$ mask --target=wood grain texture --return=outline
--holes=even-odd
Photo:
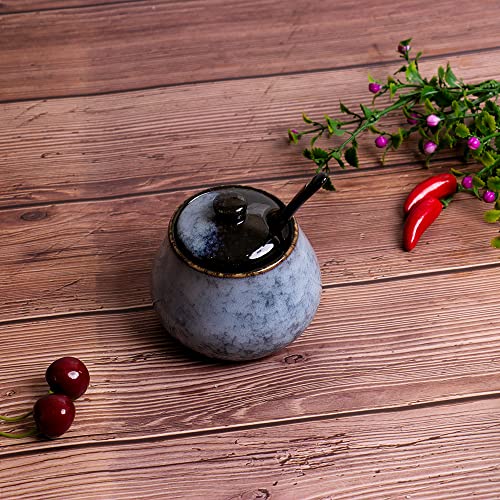
[[[286,130],[301,125],[300,114],[305,110],[318,120],[327,112],[336,115],[339,99],[353,107],[370,100],[367,90],[367,69],[363,68],[322,73],[195,85],[141,92],[68,99],[2,104],[2,122],[0,126],[0,158],[2,173],[0,180],[0,207],[85,198],[98,198],[226,182],[247,182],[262,179],[310,174],[312,164],[302,157],[301,150],[306,144],[291,147],[286,140]],[[454,70],[468,81],[499,78],[500,50],[489,53],[449,58]],[[373,136],[363,138],[360,158],[362,168],[380,166],[380,153],[373,144]],[[386,164],[391,165],[421,161],[414,143],[388,155]],[[394,65],[382,65],[370,70],[373,75],[381,78],[394,71]],[[422,68],[426,74],[431,74],[442,61],[423,61]],[[388,130],[395,129],[398,118],[384,121]]]
[[[473,498],[488,500],[498,499],[500,480],[500,432],[500,398],[465,404],[352,417],[170,440],[162,439],[115,444],[111,443],[74,449],[61,449],[3,459],[0,474],[0,491],[4,500],[55,499],[64,491],[70,491],[73,499],[134,498],[232,500],[362,500],[399,499],[441,500]]]
[[[177,192],[105,201],[67,204],[0,211],[2,272],[0,276],[0,321],[32,316],[135,306],[150,304],[150,275],[153,257],[166,233],[168,221],[174,210],[192,191]],[[320,192],[301,209],[298,220],[317,252],[325,285],[359,282],[472,266],[499,264],[498,251],[488,246],[494,234],[494,227],[482,221],[483,203],[467,195],[461,195],[429,230],[415,251],[407,254],[401,250],[402,205],[405,197],[414,185],[429,176],[424,169],[403,169],[398,172],[375,171],[337,178],[338,193]],[[258,183],[261,188],[273,192],[284,200],[290,200],[303,184],[303,180],[281,180]],[[498,266],[491,274],[498,276],[500,270]]]
[[[41,11],[72,8],[89,7],[102,5],[117,4],[132,2],[139,2],[143,0],[2,0],[0,3],[0,14],[22,13],[24,12]]]
[[[487,16],[477,15],[477,7],[472,2],[441,1],[438,10],[430,0],[400,0],[397,10],[389,3],[363,3],[362,15],[352,15],[359,7],[357,2],[330,0],[312,3],[306,0],[295,1],[292,7],[288,1],[258,0],[251,3],[241,0],[230,2],[223,0],[194,0],[170,2],[152,1],[4,16],[1,21],[2,62],[0,66],[0,89],[3,100],[96,93],[198,81],[368,64],[377,61],[395,60],[395,47],[401,38],[415,33],[415,44],[429,55],[498,46],[497,28],[500,20],[500,10],[495,0],[485,0],[480,4]],[[432,11],[432,24],[428,21]]]
[[[10,347],[2,353],[2,376],[0,380],[0,406],[2,413],[14,415],[31,405],[35,398],[47,389],[42,374],[50,363],[59,356],[72,355],[85,360],[91,374],[91,388],[77,404],[77,420],[70,433],[55,442],[34,443],[30,438],[22,443],[3,441],[0,453],[16,449],[45,448],[58,445],[175,433],[359,410],[418,404],[500,391],[500,297],[495,289],[484,289],[485,282],[498,282],[500,271],[477,270],[473,271],[325,290],[317,316],[308,330],[287,349],[263,360],[246,364],[210,362],[191,353],[166,336],[154,311],[105,314],[34,321],[2,326],[2,344]],[[476,292],[483,289],[479,300]]]

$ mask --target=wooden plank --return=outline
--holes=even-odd
[[[0,478],[2,498],[45,499],[60,498],[61,491],[71,491],[71,498],[136,498],[266,500],[289,500],[405,499],[445,500],[472,497],[485,500],[498,498],[500,474],[499,448],[500,399],[422,409],[367,415],[281,426],[175,439],[161,439],[54,450],[43,453],[31,453],[2,459]]]
[[[120,3],[136,2],[142,0],[3,0],[0,4],[0,15],[5,14],[29,12],[43,10],[41,11],[50,10],[85,7]]]
[[[0,277],[0,321],[26,317],[89,310],[130,307],[150,304],[150,272],[153,258],[166,232],[168,221],[175,208],[194,191],[178,191],[171,193],[134,197],[115,200],[46,206],[35,208],[0,211],[2,270]],[[389,173],[382,171],[366,172],[337,178],[338,193],[319,193],[301,209],[298,219],[317,252],[321,264],[323,284],[328,285],[357,282],[472,266],[499,264],[498,251],[489,247],[489,240],[495,235],[495,227],[482,221],[483,203],[467,195],[461,195],[428,231],[417,249],[412,254],[401,251],[402,205],[405,197],[415,184],[429,176],[425,170],[417,169]],[[281,180],[257,184],[286,200],[290,200],[303,184],[303,180]]]
[[[359,5],[351,1],[326,0],[312,5],[306,0],[295,1],[292,8],[286,0],[256,0],[250,4],[246,1],[204,0],[162,2],[158,0],[79,9],[57,10],[5,16],[2,20],[0,87],[2,100],[108,92],[197,81],[368,64],[378,61],[395,60],[395,47],[401,37],[416,34],[415,44],[429,55],[498,46],[497,29],[500,19],[497,0],[483,0],[481,10],[489,15],[478,15],[477,6],[470,2],[457,9],[454,0],[443,0],[437,10],[429,0],[400,0],[397,10],[389,3],[370,2],[363,5],[363,15],[354,15]]]
[[[308,174],[313,169],[300,153],[303,146],[289,146],[286,142],[286,129],[301,125],[300,114],[305,110],[318,120],[326,112],[337,114],[339,98],[351,107],[370,100],[367,90],[366,68],[322,73],[216,83],[104,96],[7,104],[2,106],[2,123],[0,127],[0,157],[2,173],[0,180],[0,207],[43,202],[123,195],[132,192],[146,192],[223,182],[247,182],[251,180]],[[454,70],[468,80],[499,78],[500,50],[486,54],[450,58]],[[373,146],[373,137],[365,137],[361,151],[362,167],[380,166],[380,151]],[[387,156],[387,164],[413,163],[419,156],[414,145]],[[394,64],[371,68],[372,75],[381,78],[394,71]],[[423,61],[423,71],[430,75],[442,61]],[[395,129],[398,119],[385,122],[388,130]]]
[[[0,380],[0,407],[3,414],[15,415],[30,407],[36,398],[47,390],[43,375],[48,365],[60,356],[73,355],[85,360],[91,374],[91,385],[86,395],[77,402],[77,419],[70,433],[55,442],[33,443],[32,439],[23,440],[22,449],[166,434],[287,419],[438,401],[500,391],[500,296],[493,287],[485,289],[484,284],[498,282],[499,271],[480,270],[468,272],[325,290],[317,316],[308,330],[285,350],[263,360],[245,364],[209,362],[182,348],[164,333],[154,311],[91,315],[2,325],[2,344],[9,347],[2,351],[2,376]],[[2,440],[3,450],[19,449],[20,444],[11,440]],[[477,301],[477,291],[481,289],[481,300]],[[2,429],[12,429],[4,423]]]

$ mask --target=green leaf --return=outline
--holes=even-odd
[[[312,157],[316,159],[327,159],[330,157],[329,156],[328,152],[321,148],[315,147],[316,148],[312,148],[311,153],[312,151]]]
[[[404,65],[400,67],[394,74],[402,73],[406,72],[407,68],[407,67],[408,66]]]
[[[353,146],[346,150],[345,154],[345,158],[348,164],[356,168],[360,167],[359,166],[359,162],[357,152],[357,148]]]
[[[492,209],[494,210],[489,210],[484,213],[484,218],[485,222],[490,223],[494,223],[500,221],[500,210],[496,210]]]
[[[411,43],[412,39],[413,38],[410,38],[403,40],[398,43],[402,45],[404,46],[409,45]]]
[[[346,166],[341,157],[341,153],[338,151],[336,150],[331,152],[331,157],[336,160],[339,165],[343,170],[344,168],[345,170]]]
[[[479,157],[479,161],[486,167],[490,167],[495,163],[495,159],[491,154],[490,152],[486,151],[482,153],[483,154]]]
[[[488,178],[487,185],[488,189],[496,192],[500,192],[500,177],[496,176],[492,176]]]
[[[341,102],[340,103],[340,111],[347,114],[357,116],[357,114],[353,112],[345,105]]]
[[[324,116],[324,117],[327,124],[328,132],[331,134],[333,134],[335,129],[338,125],[338,121],[332,119],[327,115]]]
[[[474,112],[475,111],[475,107],[474,103],[467,98],[464,98],[463,101],[466,105],[468,109]]]
[[[309,118],[305,112],[302,113],[302,118],[305,123],[312,124],[313,122],[313,120]]]
[[[420,135],[425,139],[430,140],[434,140],[434,138],[428,134],[427,133],[422,127],[419,127],[418,130]]]
[[[441,130],[445,131],[442,134],[442,143],[451,148],[453,148],[456,143],[456,138],[452,135],[450,134],[448,129],[444,128]]]
[[[345,169],[346,167],[346,166],[342,159],[338,158],[337,160],[336,158],[337,163],[339,164],[340,168]]]
[[[368,76],[368,81],[371,83],[373,83],[377,81],[372,77],[370,73],[368,73],[367,78]]]
[[[373,111],[363,104],[360,104],[360,107],[362,111],[365,118],[368,119],[373,115]]]
[[[382,131],[375,126],[374,125],[370,125],[367,129],[373,133],[378,134],[383,134],[383,131]]]
[[[330,177],[329,176],[323,185],[323,189],[327,190],[328,191],[336,191],[336,190],[332,182]]]
[[[292,130],[290,129],[288,129],[288,135],[289,141],[295,143],[293,144],[297,144],[299,140],[299,138],[296,133],[292,132]]]
[[[313,136],[310,141],[310,147],[312,148],[317,141],[321,136],[322,135],[320,132],[320,134]]]
[[[483,122],[488,129],[492,132],[496,132],[496,122],[494,117],[489,113],[485,110],[481,113],[483,116]]]
[[[396,84],[391,82],[389,85],[390,98],[393,98],[397,91],[397,87]]]
[[[466,138],[470,136],[470,131],[468,127],[463,123],[458,123],[455,128],[455,133],[458,137],[462,138]]]
[[[438,77],[440,82],[444,82],[445,80],[445,71],[443,67],[441,66],[439,66],[437,73],[438,73]]]
[[[310,160],[314,159],[313,158],[311,150],[307,149],[304,149],[303,152],[303,156],[308,159]]]
[[[337,120],[331,118],[327,115],[324,116],[330,135],[342,136],[343,135],[345,131],[339,128],[341,125],[341,121]]]
[[[394,83],[396,83],[396,80],[392,77],[394,76],[389,75],[387,78],[387,84]]]
[[[419,138],[418,145],[418,149],[421,154],[424,154],[423,146],[424,140],[422,137],[420,140]]]
[[[446,107],[451,105],[455,98],[453,94],[448,90],[445,88],[441,88],[437,93],[434,98],[434,100],[438,106],[442,107]]]
[[[455,116],[457,117],[461,115],[461,109],[460,105],[458,101],[454,100],[451,105]]]
[[[450,65],[448,62],[447,67],[445,73],[445,80],[447,84],[451,87],[456,87],[457,85],[457,77],[456,77],[451,69]]]
[[[413,83],[423,83],[423,81],[416,66],[414,61],[411,61],[408,66],[405,73],[406,78],[408,82]]]
[[[460,177],[465,175],[464,173],[456,169],[452,168],[451,167],[450,172],[454,175]]]
[[[423,102],[428,96],[433,95],[436,91],[432,86],[428,85],[424,85],[420,93],[421,102]]]
[[[489,101],[486,101],[484,109],[488,111],[491,114],[498,120],[500,119],[500,108],[496,103],[491,100],[487,100]]]
[[[476,176],[473,176],[473,186],[479,188],[483,188],[485,185],[484,181],[480,178]]]
[[[489,127],[485,124],[484,119],[484,111],[483,111],[476,117],[474,121],[474,125],[479,132],[484,135],[488,134],[489,130]]]
[[[436,109],[428,98],[426,98],[423,103],[424,105],[425,111],[430,114],[430,113],[434,113],[437,111]]]
[[[500,248],[500,237],[496,237],[491,240],[491,246],[495,248]]]
[[[393,149],[396,150],[399,148],[403,141],[404,137],[405,130],[400,128],[399,128],[397,133],[392,135],[391,136],[391,144]]]

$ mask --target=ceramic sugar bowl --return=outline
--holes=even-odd
[[[176,211],[170,222],[167,236],[154,263],[152,289],[155,307],[167,332],[189,348],[211,358],[238,361],[257,359],[271,354],[290,344],[312,321],[320,301],[321,289],[320,271],[315,252],[293,216],[298,207],[320,187],[326,178],[320,173],[286,206],[273,195],[255,188],[242,186],[220,186],[199,193],[185,201]]]

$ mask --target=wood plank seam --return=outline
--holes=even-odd
[[[393,276],[377,278],[372,280],[362,280],[349,282],[328,284],[323,286],[323,289],[338,288],[344,288],[348,286],[363,286],[378,283],[383,283],[395,281],[399,281],[409,279],[417,279],[432,276],[456,274],[478,269],[495,269],[500,267],[500,262],[496,263],[490,263],[473,265],[460,267],[436,270],[425,271],[421,273],[409,274],[398,276]]]
[[[72,318],[80,317],[97,316],[120,313],[131,313],[147,311],[153,309],[153,303],[137,306],[128,306],[121,308],[109,308],[96,310],[80,311],[61,313],[56,313],[52,315],[48,315],[32,316],[31,319],[21,318],[3,321],[0,320],[0,325],[6,325],[21,324],[27,321],[39,321],[55,319]]]
[[[49,11],[50,12],[58,11],[75,10],[80,9],[110,6],[114,6],[122,4],[137,3],[142,3],[148,0],[115,0],[117,1],[103,3],[99,2],[92,4],[81,5],[71,6],[62,6],[51,8],[45,8],[25,10],[16,11],[8,12],[0,12],[0,18],[3,16],[7,16],[45,12]]]
[[[150,196],[180,192],[188,190],[202,190],[213,187],[216,182],[195,185],[183,186],[148,191],[132,192],[125,194],[121,194],[98,197],[78,198],[63,200],[46,201],[14,205],[0,206],[0,212],[9,210],[26,209],[48,206],[62,205],[80,203],[91,203],[105,201],[118,200]],[[424,167],[408,162],[402,162],[389,165],[381,165],[370,167],[366,167],[361,170],[350,168],[343,170],[335,170],[331,176],[335,178],[353,175],[363,177],[365,173],[371,174],[375,172],[396,172],[400,169],[403,171],[421,170]],[[262,182],[283,181],[303,179],[307,180],[313,175],[314,171],[311,164],[311,173],[290,175],[266,177],[260,177],[242,180],[234,179],[235,184],[257,184]],[[455,155],[440,157],[439,162],[456,162],[457,158]],[[297,151],[298,156],[301,153]]]
[[[388,282],[398,282],[410,279],[423,279],[430,276],[442,276],[462,273],[480,269],[493,269],[500,268],[500,262],[466,266],[462,267],[428,271],[416,274],[409,274],[397,276],[384,277],[371,280],[363,280],[340,283],[327,284],[322,286],[323,290],[340,288],[344,288],[352,286],[364,286]],[[81,317],[96,316],[119,313],[129,313],[147,311],[153,308],[153,302],[148,304],[133,306],[128,306],[121,308],[109,308],[96,310],[56,313],[49,315],[31,316],[6,320],[0,320],[0,325],[22,324],[27,322],[40,321],[73,317]]]
[[[41,101],[60,99],[68,99],[82,97],[102,96],[163,89],[193,85],[200,85],[234,81],[263,79],[270,78],[292,76],[359,69],[365,68],[369,69],[390,64],[400,64],[400,59],[387,59],[371,62],[345,65],[334,67],[329,67],[290,71],[278,73],[269,73],[254,75],[246,75],[230,77],[224,77],[216,79],[204,79],[157,85],[137,87],[107,91],[97,92],[77,93],[65,95],[53,96],[45,96],[34,98],[0,99],[0,104],[7,104],[20,102]],[[419,62],[424,62],[436,60],[441,60],[456,56],[460,56],[475,55],[494,52],[500,49],[500,45],[476,49],[462,50],[427,56],[422,58]]]
[[[131,443],[142,443],[166,441],[189,437],[204,436],[275,427],[297,424],[341,419],[349,417],[401,412],[410,412],[414,410],[437,407],[447,405],[500,399],[500,391],[484,392],[456,397],[439,399],[430,401],[417,402],[405,405],[394,405],[354,410],[286,418],[276,420],[219,426],[203,429],[198,429],[163,433],[141,437],[135,437],[96,441],[91,441],[76,443],[68,443],[60,442],[51,444],[50,448],[23,448],[22,450],[0,453],[2,459],[36,454],[43,450],[53,450],[84,449]]]

